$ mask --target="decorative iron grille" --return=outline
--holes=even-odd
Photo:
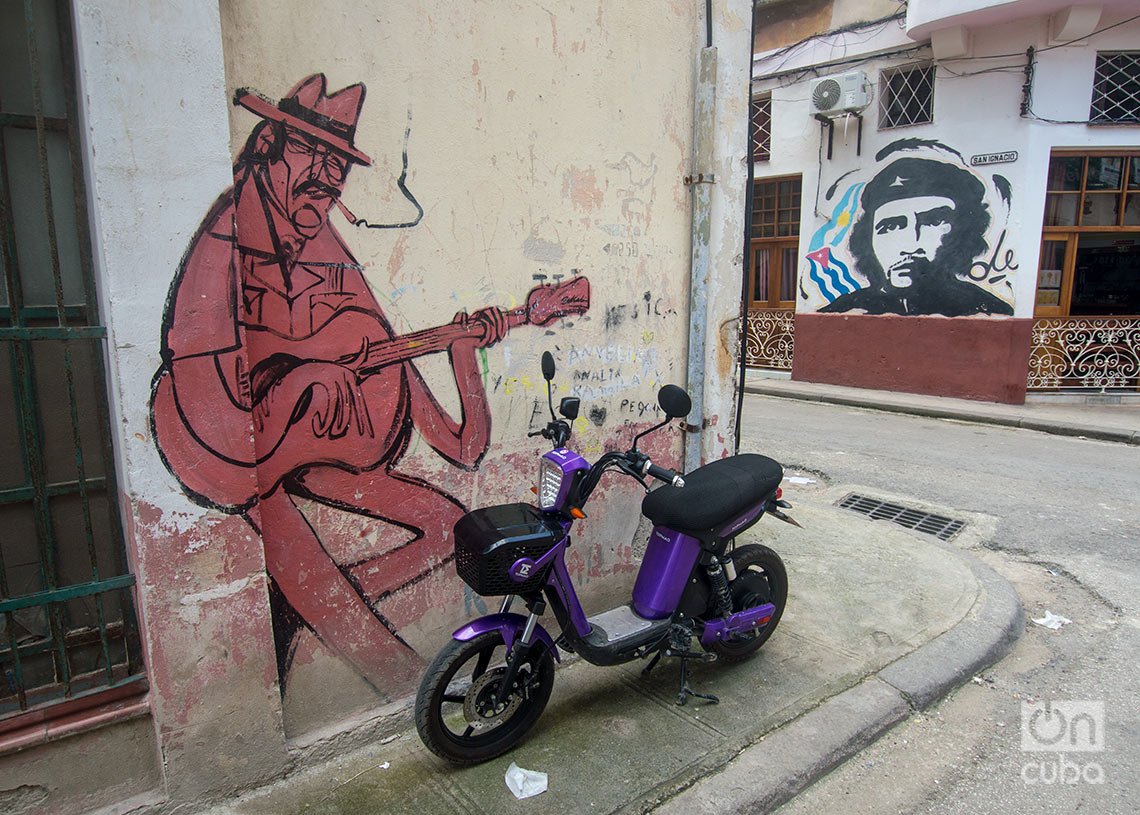
[[[781,370],[791,370],[794,341],[794,311],[790,309],[749,309],[746,324],[746,365]]]
[[[771,156],[771,114],[772,108],[770,95],[752,99],[753,141],[754,161],[769,161]]]
[[[1121,52],[1117,53],[1098,53],[1095,67],[1090,119],[1090,123],[1140,123],[1140,52]]]
[[[1140,319],[1118,318],[1048,318],[1035,320],[1032,335],[1032,343],[1027,385],[1030,390],[1042,390],[1066,388],[1100,389],[1113,388],[1135,388],[1140,386]]]
[[[880,106],[879,127],[883,129],[933,122],[935,70],[933,64],[920,64],[883,71],[880,76]]]
[[[111,449],[103,357],[107,332],[99,321],[87,223],[68,3],[0,3],[0,167],[0,631],[0,718],[56,701],[140,681],[143,672],[131,588],[135,580],[126,567]]]

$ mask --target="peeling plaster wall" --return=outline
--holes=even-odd
[[[361,81],[367,88],[354,142],[375,164],[353,169],[342,199],[355,216],[375,224],[413,221],[416,211],[396,185],[407,148],[407,188],[424,209],[423,220],[407,229],[356,229],[335,212],[330,220],[361,264],[377,302],[398,334],[442,324],[459,309],[513,308],[540,282],[585,275],[593,289],[589,312],[542,327],[520,326],[480,356],[491,421],[490,448],[474,473],[450,466],[416,432],[397,470],[420,477],[467,506],[527,499],[542,447],[524,436],[544,423],[545,395],[537,358],[548,349],[560,364],[555,397],[578,395],[584,404],[574,443],[589,457],[622,443],[656,417],[655,393],[663,383],[684,382],[690,194],[680,181],[689,171],[694,57],[704,23],[689,4],[583,4],[551,11],[529,2],[458,7],[444,2],[415,2],[366,14],[354,3],[290,3],[283,9],[232,0],[221,5],[228,93],[248,86],[276,100],[312,72],[327,74],[329,92]],[[288,733],[301,733],[410,690],[410,683],[372,689],[349,666],[303,636],[291,664],[284,706]],[[603,603],[625,587],[631,569],[638,490],[616,480],[590,507],[570,561],[588,600]],[[380,606],[412,648],[428,660],[462,618],[483,608],[446,567]],[[312,502],[301,508],[338,561],[360,559],[406,540],[403,530]],[[460,407],[446,355],[416,360],[432,392],[454,416]],[[230,107],[231,151],[237,155],[258,119],[242,108]],[[679,440],[663,433],[653,442],[665,461],[677,460]]]
[[[745,195],[748,178],[747,160],[750,66],[744,55],[750,55],[751,11],[749,4],[736,2],[713,3],[713,45],[718,49],[718,83],[715,130],[715,174],[717,181],[712,190],[710,249],[711,267],[708,279],[704,403],[704,414],[707,427],[702,435],[702,461],[708,462],[732,454],[735,442],[736,403],[739,377],[743,251],[746,219]]]
[[[108,327],[111,411],[129,559],[138,584],[136,591],[150,691],[153,731],[165,780],[163,792],[178,800],[196,800],[226,794],[277,775],[287,764],[265,588],[264,561],[257,536],[239,519],[204,510],[187,501],[157,456],[146,408],[158,359],[158,327],[171,276],[186,248],[189,227],[231,179],[218,10],[202,3],[174,2],[144,11],[136,3],[74,3],[78,72],[96,269],[103,317]]]
[[[542,445],[525,436],[544,424],[545,397],[538,356],[549,349],[559,362],[556,395],[582,398],[573,446],[591,459],[659,420],[655,393],[665,382],[685,383],[692,195],[681,180],[691,172],[695,64],[704,36],[703,6],[689,3],[586,4],[549,11],[531,2],[455,4],[426,0],[372,10],[350,2],[264,4],[230,0],[217,7],[179,0],[156,6],[76,0],[74,17],[96,273],[108,340],[111,411],[126,532],[150,687],[151,715],[98,733],[154,758],[103,796],[152,788],[172,806],[216,799],[280,775],[358,726],[391,730],[410,725],[401,703],[453,628],[491,604],[471,593],[415,530],[349,508],[391,488],[390,468],[449,510],[530,499]],[[174,464],[177,444],[161,441],[164,389],[186,340],[211,344],[221,336],[212,297],[186,280],[194,267],[225,276],[249,259],[229,209],[248,138],[261,119],[231,102],[239,88],[254,88],[273,105],[301,80],[322,71],[329,93],[360,82],[368,88],[352,143],[373,159],[344,182],[342,201],[358,222],[404,227],[369,229],[334,209],[323,236],[339,235],[352,266],[396,335],[449,325],[457,311],[520,308],[533,287],[586,277],[592,290],[588,311],[521,326],[477,353],[475,375],[460,392],[447,353],[421,357],[415,363],[439,407],[463,426],[484,417],[485,444],[461,441],[454,454],[437,452],[447,420],[417,421],[402,447],[334,501],[316,501],[310,465],[266,484],[267,468],[233,466],[221,486],[205,454]],[[749,4],[733,0],[713,4],[714,43],[720,52],[706,359],[704,458],[718,458],[732,448],[745,173]],[[613,476],[597,491],[567,559],[588,613],[608,608],[629,590],[645,539],[637,533],[641,488]],[[399,659],[370,655],[368,632],[338,643],[325,625],[365,603],[402,644]],[[213,423],[234,462],[259,457],[262,414],[234,412],[218,399]],[[330,593],[325,611],[298,604],[285,573],[322,587],[306,569],[330,564],[358,590],[345,607]],[[286,498],[300,530],[310,530],[326,562],[305,561],[273,519]],[[48,744],[21,766],[21,794],[41,804],[36,761],[66,761],[66,752]],[[669,428],[641,445],[663,466],[681,462],[680,430]],[[389,591],[367,593],[403,560],[421,564],[424,574]],[[202,497],[213,487],[264,496],[241,506]],[[250,292],[235,287],[232,308],[251,310]],[[249,361],[244,321],[233,359]],[[378,514],[416,501],[379,500]],[[192,405],[195,388],[184,384],[178,405]],[[433,545],[451,547],[449,523]],[[175,321],[180,302],[198,306]]]

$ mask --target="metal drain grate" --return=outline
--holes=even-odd
[[[944,541],[949,540],[965,527],[965,522],[856,494],[849,494],[837,504],[840,508],[848,509],[865,515],[874,520],[885,519],[909,529],[933,535]]]

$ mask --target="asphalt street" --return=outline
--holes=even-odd
[[[745,401],[742,452],[761,452],[784,462],[793,494],[836,487],[964,520],[967,525],[953,542],[978,556],[1014,584],[1026,609],[1026,632],[1009,656],[925,713],[915,716],[780,809],[786,815],[832,810],[871,813],[924,812],[1130,813],[1140,811],[1140,780],[1133,770],[1140,758],[1140,689],[1135,677],[1140,636],[1140,461],[1135,446],[998,427],[748,394]],[[1032,713],[1040,710],[1060,728],[1082,713],[1099,729],[1067,732],[1054,742],[1027,726]],[[1046,611],[1073,621],[1054,631],[1028,621],[1045,617]]]

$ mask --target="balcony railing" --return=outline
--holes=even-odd
[[[792,367],[794,311],[790,309],[748,309],[746,331],[746,364],[751,366],[790,371]]]
[[[1118,317],[1090,318],[1061,317],[1037,319],[1034,323],[1027,385],[1030,390],[1085,389],[1095,390],[1116,389],[1136,389],[1140,384],[1140,318]]]

